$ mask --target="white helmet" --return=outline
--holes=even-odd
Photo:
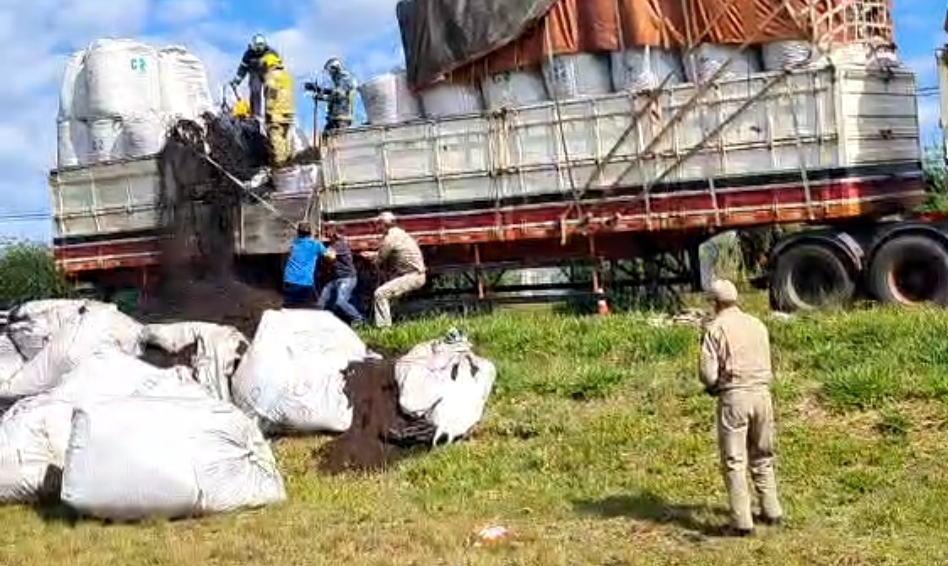
[[[255,51],[260,52],[264,51],[267,47],[267,42],[265,37],[261,34],[255,34],[252,38],[250,43],[250,47]]]
[[[342,61],[336,57],[332,57],[325,63],[324,68],[327,72],[337,72],[342,70],[343,66]]]

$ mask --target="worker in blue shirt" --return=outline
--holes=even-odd
[[[333,260],[336,254],[321,242],[312,237],[312,230],[309,222],[300,222],[297,226],[297,236],[291,245],[284,272],[284,308],[305,307],[312,301],[314,295],[315,277],[319,259],[323,256]]]

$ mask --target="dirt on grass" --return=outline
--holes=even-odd
[[[434,431],[432,426],[426,422],[408,417],[401,412],[398,403],[398,387],[395,378],[395,362],[387,359],[371,359],[351,364],[345,371],[346,386],[344,391],[353,407],[352,425],[349,430],[331,441],[313,454],[317,468],[324,473],[335,474],[350,472],[369,473],[383,471],[400,460],[426,450],[430,446]]]

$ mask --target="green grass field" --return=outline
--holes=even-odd
[[[726,522],[713,430],[713,401],[702,394],[695,373],[699,330],[683,326],[652,328],[642,316],[568,317],[526,312],[458,321],[443,319],[411,324],[367,339],[401,350],[456,325],[468,331],[482,354],[497,362],[500,374],[488,415],[474,440],[400,463],[395,470],[373,477],[322,478],[313,468],[309,452],[326,439],[282,440],[276,447],[287,481],[290,501],[279,507],[204,520],[111,527],[88,521],[71,526],[26,508],[0,508],[0,564],[117,566],[155,564],[354,565],[466,565],[774,564],[917,564],[948,564],[948,439],[948,310],[870,310],[770,322],[778,375],[778,478],[789,522],[782,530],[762,529],[755,539],[718,539],[707,534]],[[487,525],[504,525],[516,533],[508,542],[491,548],[471,545],[472,533]]]

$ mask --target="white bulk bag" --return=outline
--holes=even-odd
[[[441,340],[420,343],[396,362],[395,375],[399,388],[399,403],[402,410],[409,415],[425,418],[436,427],[434,443],[442,439],[449,443],[466,435],[481,419],[496,376],[496,367],[489,361],[475,355],[468,342],[447,343]]]
[[[94,42],[86,52],[86,64],[88,95],[88,116],[79,116],[93,119],[121,117],[162,111],[162,104],[159,59],[157,50],[150,46],[130,39],[102,39]]]
[[[301,180],[301,167],[292,164],[291,166],[273,170],[272,174],[274,189],[277,194],[290,194],[302,191]]]
[[[302,310],[267,311],[263,314],[251,346],[232,379],[232,391],[235,404],[261,421],[263,427],[272,430],[290,430],[304,432],[328,431],[343,432],[351,426],[352,408],[344,392],[345,382],[342,372],[351,362],[364,359],[367,354],[366,346],[352,329],[328,311]]]
[[[422,113],[419,98],[410,90],[406,74],[403,70],[372,77],[360,86],[359,90],[369,125],[392,125],[419,119]]]
[[[206,68],[202,60],[182,46],[169,46],[159,50],[159,63],[163,109],[170,115],[193,120],[204,112],[214,109],[208,81]]]
[[[605,55],[592,53],[577,53],[553,56],[552,61],[548,58],[544,60],[542,67],[548,93],[554,100],[565,100],[605,95],[612,91],[612,79],[610,71],[609,59]]]
[[[124,117],[121,124],[119,143],[115,157],[119,158],[128,159],[154,155],[160,152],[164,146],[166,128],[165,123],[160,115],[156,113],[148,113]]]
[[[0,380],[6,380],[21,369],[24,364],[24,360],[11,339],[5,334],[0,334]]]
[[[91,142],[88,126],[82,120],[69,120],[62,120],[57,123],[57,163],[59,168],[72,167],[90,164]]]
[[[67,322],[77,315],[83,307],[94,308],[107,305],[91,301],[68,299],[46,299],[26,302],[20,305],[10,312],[7,333],[20,352],[27,360],[31,359],[43,349],[54,334]]]
[[[231,405],[212,399],[142,397],[110,400],[89,404],[75,410],[63,475],[62,500],[83,514],[104,519],[126,521],[157,517],[175,518],[225,512],[280,502],[286,499],[284,484],[270,447],[252,421]]]
[[[158,324],[146,325],[144,333],[144,341],[170,353],[176,353],[189,346],[195,345],[196,349],[191,361],[191,368],[194,372],[194,378],[207,392],[211,397],[227,402],[231,402],[230,380],[244,354],[249,348],[249,343],[242,333],[233,327],[201,322],[184,322],[182,323]]]
[[[122,140],[123,127],[122,120],[118,118],[102,118],[89,121],[89,133],[90,143],[89,160],[91,164],[107,162],[121,158],[123,153]]]
[[[481,86],[487,109],[493,111],[503,108],[513,108],[538,103],[549,100],[546,90],[543,77],[539,69],[524,69],[493,74],[481,80]]]
[[[803,66],[815,59],[819,58],[820,54],[815,45],[805,40],[784,40],[762,44],[761,49],[764,71],[776,71]]]
[[[480,89],[474,85],[458,83],[441,82],[424,90],[420,94],[421,104],[425,118],[440,118],[473,114],[479,114],[483,109],[483,103]]]
[[[692,52],[685,57],[684,66],[689,81],[695,83],[704,83],[711,79],[717,71],[727,63],[727,68],[715,77],[714,81],[720,81],[744,79],[754,73],[760,72],[761,68],[758,51],[750,47],[742,49],[738,46],[705,43],[700,45]]]
[[[17,372],[5,380],[0,381],[0,399],[13,400],[45,392],[60,384],[64,376],[74,369],[84,360],[99,354],[115,351],[138,355],[141,351],[142,326],[112,305],[82,309],[78,315],[68,320],[52,337],[46,346]]]
[[[60,87],[58,121],[67,121],[87,116],[88,112],[87,77],[85,66],[86,51],[82,50],[75,52],[69,56],[66,62]]]
[[[637,91],[656,88],[663,83],[667,86],[671,86],[681,83],[684,78],[684,72],[678,54],[671,50],[647,46],[629,48],[625,50],[611,53],[611,67],[613,86],[617,92],[628,91]]]

